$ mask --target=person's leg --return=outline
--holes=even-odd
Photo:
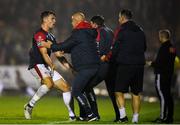
[[[34,107],[34,106],[38,100],[42,98],[53,86],[53,82],[51,78],[52,77],[46,77],[48,78],[44,78],[42,82],[44,83],[39,87],[39,88],[32,98],[31,99],[28,104],[32,107]]]
[[[105,80],[105,83],[108,93],[109,96],[113,105],[114,110],[116,118],[115,118],[114,122],[115,122],[119,121],[120,117],[120,115],[119,110],[117,105],[114,90],[115,92],[115,83],[116,75],[117,65],[113,64],[114,65],[109,65],[108,72],[107,76]]]
[[[85,111],[82,106],[78,103],[79,107],[79,116],[78,120],[83,121],[85,121],[87,117],[87,115]],[[83,94],[85,94],[84,92]]]
[[[69,115],[69,119],[71,120],[75,120],[75,115],[74,110],[73,99],[71,93],[69,84],[67,83],[66,82],[62,77],[61,79],[55,80],[55,88],[59,89],[60,90],[64,92],[62,93],[64,104],[65,104],[68,110]]]
[[[96,96],[94,92],[93,88],[96,86],[105,79],[108,71],[108,63],[102,62],[101,63],[97,72],[95,76],[91,79],[90,80],[87,85],[84,91],[85,91],[85,93],[91,107],[91,109],[93,112],[98,118],[99,120],[100,118],[100,114],[99,116],[98,108],[96,100]]]
[[[105,82],[106,84],[106,87],[110,98],[112,103],[115,114],[115,118],[116,117],[114,121],[115,122],[116,122],[120,119],[120,115],[118,106],[116,102],[116,97],[115,96],[114,89],[113,88],[115,87],[109,86],[107,84],[109,83]]]
[[[122,119],[126,117],[125,104],[124,93],[120,92],[115,92],[116,100],[119,110],[120,114],[120,119]]]
[[[165,92],[163,88],[163,80],[164,82],[163,77],[161,74],[158,74],[157,77],[157,85],[158,93],[160,97],[160,119],[164,120],[166,116],[166,109],[165,96]]]
[[[132,94],[132,104],[133,114],[132,123],[138,123],[138,119],[140,110],[140,101],[141,103],[140,99],[140,95],[138,95]]]
[[[160,113],[159,118],[158,116],[155,120],[151,121],[157,123],[162,123],[164,120],[166,116],[166,111],[167,107],[166,109],[165,98],[163,92],[163,90],[161,85],[163,85],[162,80],[162,75],[158,74],[155,74],[155,87],[160,103]]]
[[[37,79],[38,76],[41,80],[42,85],[39,88],[32,98],[30,100],[24,107],[24,114],[26,119],[31,119],[32,110],[35,105],[48,91],[52,88],[54,83],[51,77],[50,78],[50,74],[44,73],[49,71],[48,70],[44,65],[36,65],[38,66],[34,66],[36,67],[32,69],[31,72]]]
[[[73,100],[71,94],[70,86],[57,71],[54,71],[53,79],[54,83],[54,87],[62,91],[63,93],[63,100],[68,110],[69,114],[69,119],[71,120],[75,120],[75,116],[74,109]]]
[[[87,99],[85,95],[84,96],[83,91],[85,88],[90,79],[94,76],[97,71],[96,67],[95,69],[84,69],[79,71],[76,76],[72,84],[72,92],[73,98],[74,96],[77,100],[79,104],[80,106],[81,104],[81,106],[87,115],[89,119],[89,121],[96,120],[97,118],[92,111],[87,101]]]
[[[172,76],[170,75],[164,75],[163,77],[163,81],[164,81],[162,86],[164,86],[163,89],[163,91],[162,91],[165,98],[166,112],[165,124],[166,123],[173,123],[174,106],[173,97],[172,99],[171,90],[171,86]]]
[[[96,100],[96,96],[93,89],[90,90],[85,92],[86,94],[86,96],[89,102],[91,109],[93,112],[98,118],[99,120],[100,118],[100,114],[99,116],[98,108]]]
[[[140,105],[141,107],[140,92],[144,91],[143,90],[143,82],[144,70],[144,66],[138,66],[134,65],[132,70],[132,74],[134,74],[131,80],[130,86],[132,94],[132,108],[133,112],[132,123],[138,123],[139,119]]]
[[[129,87],[132,75],[132,70],[131,66],[127,65],[118,65],[117,73],[116,77],[115,90],[116,101],[119,109],[120,114],[120,118],[119,122],[127,122],[128,120],[127,115],[126,117],[125,104],[124,93],[127,93],[129,91]]]
[[[167,104],[167,118],[165,120],[166,123],[173,123],[174,107],[174,103],[173,98],[171,94],[171,92],[168,96],[168,97],[167,101],[168,99]]]

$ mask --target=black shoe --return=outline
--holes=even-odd
[[[164,123],[168,124],[173,123],[173,118],[166,118],[164,121]]]
[[[76,116],[70,116],[69,119],[69,121],[76,121]]]
[[[88,115],[88,120],[86,121],[90,122],[93,121],[97,121],[98,119],[98,117],[92,113],[93,114]]]
[[[157,118],[151,122],[155,123],[164,123],[164,119],[158,118]]]
[[[128,117],[126,115],[124,118],[120,118],[118,122],[123,123],[127,123],[128,121]]]
[[[96,122],[97,121],[101,120],[100,119],[100,116],[98,114]]]
[[[78,122],[79,121],[87,121],[88,118],[86,117],[80,117],[82,116],[76,118]]]

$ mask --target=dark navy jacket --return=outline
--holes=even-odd
[[[52,44],[51,47],[52,51],[63,51],[66,53],[71,53],[72,64],[75,70],[79,71],[78,70],[90,68],[97,68],[99,65],[100,61],[97,53],[96,42],[97,31],[96,30],[91,28],[91,26],[88,22],[84,21],[84,22],[79,23],[77,27],[74,29],[73,30],[71,36],[63,42],[59,44]]]
[[[119,64],[132,65],[144,65],[145,63],[145,57],[144,53],[146,49],[146,42],[145,35],[142,29],[138,26],[132,21],[129,21],[121,25],[120,29],[116,37],[114,44],[113,50],[113,54],[117,63]]]

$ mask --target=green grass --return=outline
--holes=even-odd
[[[33,111],[33,116],[32,120],[25,120],[23,114],[23,108],[24,104],[30,99],[28,97],[16,96],[2,96],[4,97],[0,97],[0,124],[52,124],[63,124],[67,123],[68,118],[68,114],[65,106],[63,103],[62,98],[53,97],[51,96],[47,96],[40,100],[36,106]],[[99,111],[101,116],[101,120],[97,122],[92,122],[90,123],[99,124],[113,124],[114,116],[114,114],[112,106],[110,101],[109,98],[99,98],[98,96],[98,103]],[[140,116],[140,123],[149,123],[159,115],[159,104],[157,103],[152,103],[142,102],[142,104]],[[180,102],[176,100],[175,107],[175,112],[174,117],[175,123],[180,123]],[[127,113],[129,119],[129,123],[131,123],[132,114],[131,105],[130,101],[128,99],[126,107]],[[71,122],[71,124],[87,124],[87,122],[79,122],[75,121],[77,122]],[[77,115],[79,110],[77,104],[77,102],[75,106],[76,110],[75,109]]]

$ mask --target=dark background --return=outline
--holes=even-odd
[[[147,41],[148,49],[146,55],[147,60],[154,58],[156,53],[159,46],[158,35],[158,30],[163,28],[167,28],[171,30],[173,37],[173,42],[179,52],[180,40],[180,0],[0,0],[0,65],[15,65],[28,64],[28,51],[31,45],[31,41],[33,32],[39,28],[40,21],[40,13],[45,10],[52,10],[56,12],[57,16],[57,24],[54,32],[56,36],[58,41],[62,41],[66,38],[71,31],[71,21],[70,23],[71,16],[74,12],[81,11],[85,13],[88,20],[94,15],[99,14],[104,16],[106,21],[106,25],[110,27],[114,30],[118,24],[118,16],[120,9],[127,8],[133,11],[134,15],[134,20],[143,28],[145,32],[147,37]]]

